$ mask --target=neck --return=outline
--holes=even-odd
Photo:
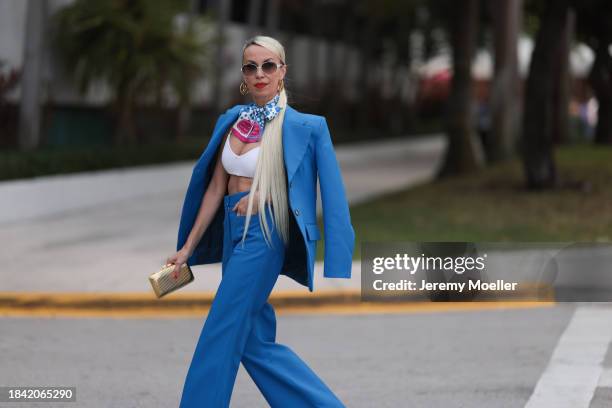
[[[263,106],[275,98],[277,94],[275,94],[268,98],[254,98],[254,102],[259,106],[261,107]]]

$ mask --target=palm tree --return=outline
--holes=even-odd
[[[135,126],[133,117],[135,105],[139,98],[152,97],[160,104],[164,86],[170,86],[179,97],[179,105],[184,105],[190,96],[190,88],[196,78],[206,72],[208,68],[206,61],[208,47],[206,41],[201,39],[192,24],[187,24],[185,29],[179,30],[176,23],[180,13],[189,12],[189,3],[183,0],[160,0],[153,2],[142,0],[78,0],[63,8],[54,17],[54,44],[66,68],[75,78],[81,93],[85,93],[92,81],[102,79],[108,83],[114,94],[113,106],[116,116],[115,144],[134,143],[136,138]]]

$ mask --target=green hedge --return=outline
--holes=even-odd
[[[28,152],[14,151],[0,151],[0,180],[7,180],[56,174],[60,174],[144,165],[166,163],[183,160],[196,160],[200,156],[208,141],[202,138],[186,140],[180,144],[167,142],[148,145],[118,148],[110,147],[92,147],[53,149],[49,148]]]

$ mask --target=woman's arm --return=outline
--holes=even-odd
[[[324,227],[324,268],[323,275],[327,278],[350,278],[351,274],[355,235],[351,222],[350,213],[344,185],[326,119],[322,117],[317,135],[315,155],[321,193]]]
[[[221,159],[222,149],[219,149],[217,160],[212,178],[204,195],[195,221],[191,231],[182,249],[187,251],[190,257],[213,218],[218,208],[222,201],[226,191],[229,176],[223,167]],[[221,144],[222,147],[225,141],[226,135]]]

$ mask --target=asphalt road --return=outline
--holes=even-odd
[[[288,314],[278,316],[277,341],[291,347],[318,373],[348,407],[558,407],[565,406],[598,408],[612,406],[611,354],[609,349],[612,331],[612,305],[560,305],[527,309],[462,311],[428,313],[329,315]],[[0,386],[57,385],[76,386],[77,402],[63,405],[67,407],[177,407],[184,379],[204,318],[199,318],[143,319],[121,318],[82,319],[74,318],[2,318],[0,342]],[[249,376],[241,365],[232,396],[232,407],[264,407],[268,406]],[[25,407],[24,403],[5,403],[0,406]],[[57,403],[48,404],[38,403],[30,406],[63,406]],[[567,393],[560,402],[555,400],[563,390]]]

